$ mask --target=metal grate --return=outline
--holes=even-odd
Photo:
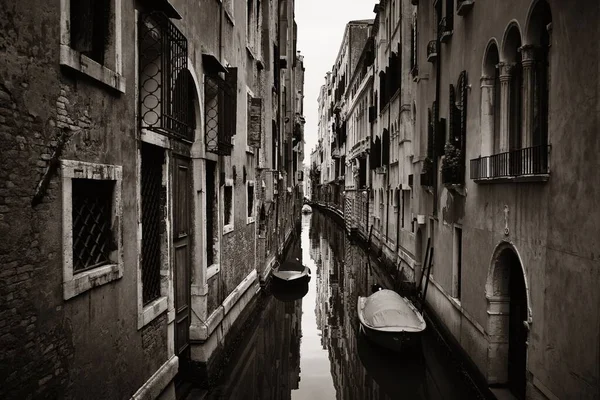
[[[205,129],[206,151],[221,155],[230,155],[232,147],[232,138],[235,133],[236,123],[236,113],[237,105],[236,98],[237,68],[229,68],[225,80],[218,75],[205,75]]]
[[[114,181],[109,181],[78,179],[72,179],[72,186],[73,255],[73,270],[78,272],[110,263],[109,254],[114,248],[111,229],[112,209],[112,198],[114,187]]]
[[[141,184],[142,230],[142,275],[143,303],[145,304],[160,297],[161,291],[160,273],[161,261],[161,228],[163,210],[166,193],[162,184],[162,180],[164,157],[164,152],[161,148],[143,143],[142,149]]]
[[[187,39],[162,12],[154,12],[141,15],[139,22],[140,41],[139,39],[140,115],[142,127],[162,134],[175,136],[187,140],[192,140],[193,131],[192,110],[188,95],[189,85],[189,73],[187,69],[187,58],[188,54]]]

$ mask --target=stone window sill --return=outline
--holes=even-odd
[[[160,315],[166,311],[167,311],[168,305],[167,297],[163,296],[151,302],[144,306],[142,313],[138,317],[138,329],[142,328],[151,322]]]
[[[211,279],[213,277],[220,272],[220,265],[218,264],[213,264],[207,268],[207,281]]]
[[[255,218],[253,217],[247,217],[247,222],[246,220],[247,225],[251,224],[255,222]]]
[[[63,44],[60,47],[60,64],[77,71],[116,90],[121,93],[125,93],[126,85],[126,81],[124,77],[113,70],[109,69],[68,46]]]
[[[63,283],[63,289],[64,299],[67,300],[96,287],[101,286],[119,279],[123,277],[123,270],[121,265],[117,264],[109,264],[79,273],[75,273],[71,279]]]
[[[223,228],[223,235],[230,233],[234,230],[234,228],[233,224],[229,224],[231,225],[225,225]]]

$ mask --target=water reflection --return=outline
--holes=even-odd
[[[397,354],[378,347],[360,333],[356,309],[358,296],[370,295],[373,284],[391,289],[392,281],[359,246],[350,243],[343,230],[323,214],[315,213],[303,216],[301,239],[294,243],[287,257],[296,257],[313,271],[310,283],[296,291],[272,286],[273,295],[262,296],[259,306],[261,310],[256,322],[252,325],[239,350],[232,356],[229,369],[219,387],[209,394],[209,399],[283,399],[306,400],[333,399],[365,400],[374,399],[473,399],[478,397],[465,382],[434,332],[428,328],[423,337],[421,350],[410,356]]]

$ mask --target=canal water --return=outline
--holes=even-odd
[[[311,269],[312,277],[307,285],[298,285],[290,290],[271,283],[258,302],[259,310],[244,330],[245,334],[231,355],[219,381],[208,395],[208,399],[273,400],[306,400],[335,399],[340,400],[401,399],[476,399],[481,397],[434,330],[428,327],[423,336],[420,349],[410,356],[397,354],[383,349],[372,343],[360,332],[356,309],[357,297],[371,294],[373,284],[391,289],[391,282],[361,247],[350,242],[341,228],[327,216],[319,212],[302,216],[302,230],[288,251],[287,258],[297,258]]]

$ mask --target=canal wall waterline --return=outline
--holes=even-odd
[[[209,388],[216,378],[227,358],[227,347],[236,341],[253,314],[256,312],[256,308],[259,303],[258,297],[270,280],[272,267],[284,257],[296,236],[295,232],[299,229],[301,218],[300,214],[286,235],[278,250],[276,255],[269,260],[258,270],[253,270],[229,295],[208,318],[205,325],[196,339],[192,341],[191,352],[193,363],[191,370],[190,379],[196,387]]]
[[[428,325],[428,329],[432,329],[443,346],[455,361],[456,365],[472,383],[473,387],[476,388],[482,398],[492,400],[496,398],[487,385],[485,378],[481,373],[474,362],[456,340],[444,323],[442,317],[438,315],[429,304],[430,295],[436,285],[430,284],[429,292],[424,306],[425,310],[424,315]],[[322,212],[330,217],[352,237],[369,254],[376,258],[383,268],[391,277],[396,289],[405,293],[416,294],[414,281],[410,283],[405,281],[397,282],[394,273],[397,269],[397,260],[390,256],[391,252],[387,246],[373,235],[370,241],[360,230],[356,231],[347,229],[343,215],[335,209],[316,203],[310,203],[312,208]]]

